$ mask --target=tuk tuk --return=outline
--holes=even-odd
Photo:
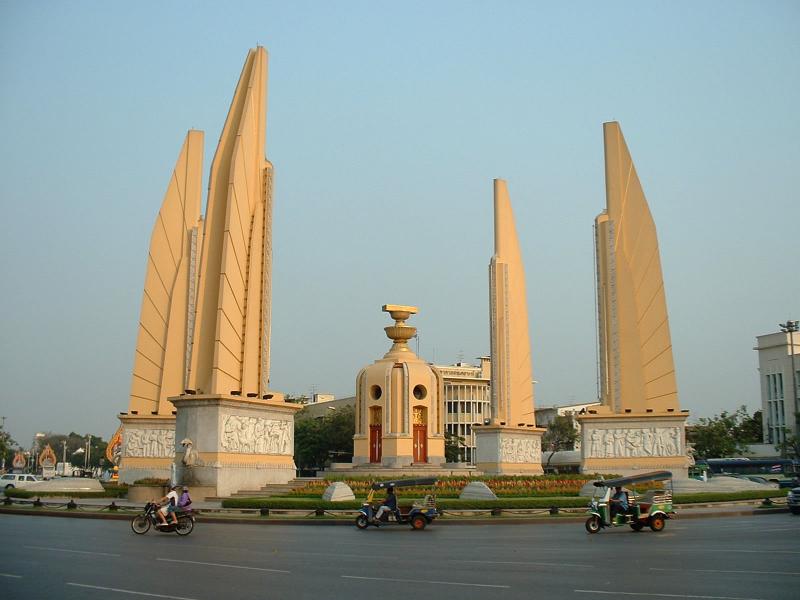
[[[373,498],[376,491],[390,488],[399,489],[413,487],[432,486],[437,483],[437,478],[416,478],[372,483],[370,491],[355,520],[356,526],[360,529],[366,529],[371,525],[378,527],[393,524],[403,524],[410,525],[413,530],[422,530],[438,516],[434,494],[427,494],[424,499],[415,501],[410,504],[404,504],[398,500],[396,511],[385,512],[378,521],[374,517],[378,510],[379,505],[372,506]]]
[[[667,518],[674,514],[673,506],[672,473],[668,471],[656,471],[632,476],[594,482],[595,490],[588,512],[589,516],[584,525],[588,533],[596,533],[602,528],[628,525],[636,532],[648,526],[655,532],[663,531]],[[618,486],[627,494],[628,506],[627,510],[617,512],[612,519],[612,490]],[[660,489],[654,489],[646,484],[662,482]],[[640,494],[635,491],[636,487],[649,489]]]

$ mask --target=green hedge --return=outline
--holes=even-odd
[[[437,507],[441,510],[488,510],[494,508],[548,508],[554,506],[565,508],[570,507],[583,507],[588,505],[588,499],[580,497],[560,498],[504,498],[496,500],[475,500],[443,499],[437,500]],[[361,500],[341,502],[334,502],[324,501],[318,498],[287,498],[233,498],[222,501],[222,507],[227,508],[260,508],[306,510],[312,511],[317,508],[330,509],[351,510],[360,508],[363,502]]]
[[[783,498],[788,494],[789,489],[770,489],[763,491],[751,490],[727,493],[716,493],[710,492],[706,493],[680,494],[675,495],[674,500],[676,504],[692,504],[699,503],[762,499],[769,497],[772,498]]]
[[[5,496],[10,497],[25,499],[40,497],[42,498],[49,497],[89,498],[124,498],[127,493],[127,487],[110,487],[101,492],[75,491],[33,491],[25,489],[16,488],[12,488],[5,490]]]
[[[577,508],[589,506],[590,498],[573,496],[571,497],[550,497],[500,498],[496,500],[485,500],[437,499],[437,505],[440,510],[488,510],[494,508],[521,509],[538,509],[556,506],[560,508]],[[234,498],[223,500],[221,505],[225,508],[246,508],[255,509],[260,508],[306,510],[312,511],[317,508],[348,510],[361,508],[363,500],[340,502],[332,502],[324,501],[320,498],[270,497],[268,498]],[[764,492],[756,491],[746,491],[731,493],[704,493],[675,495],[675,504],[685,504],[732,501],[741,500],[785,497],[788,490],[782,489],[772,489]]]

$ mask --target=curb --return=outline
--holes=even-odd
[[[553,524],[568,524],[583,523],[586,517],[552,517],[473,519],[457,520],[439,519],[434,523],[438,526],[530,525]],[[313,525],[336,526],[353,526],[353,519],[327,519],[319,520],[297,519],[274,519],[220,518],[201,513],[196,515],[197,523],[265,525]],[[0,514],[87,519],[121,520],[128,521],[136,515],[126,514],[66,512],[59,512],[23,509],[11,509],[0,507]],[[747,516],[782,513],[788,513],[790,509],[783,507],[777,508],[755,508],[705,513],[687,511],[678,513],[670,519],[674,520],[720,518],[732,516]]]

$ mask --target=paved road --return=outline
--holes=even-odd
[[[140,537],[132,533],[126,522],[0,515],[0,596],[3,600],[48,598],[97,600],[172,598],[198,600],[341,598],[363,600],[402,598],[447,600],[537,598],[589,600],[675,598],[793,600],[800,598],[800,517],[784,514],[668,522],[663,533],[616,528],[589,537],[580,524],[507,525],[431,527],[420,533],[401,527],[359,531],[354,528],[321,526],[267,526],[199,524],[188,538],[152,532]]]

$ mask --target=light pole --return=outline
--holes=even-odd
[[[789,351],[791,363],[792,397],[792,406],[795,416],[795,435],[800,435],[800,410],[797,405],[797,381],[794,354],[794,347],[793,334],[798,331],[798,321],[794,320],[787,320],[786,323],[779,324],[782,333],[789,333],[790,341],[790,349]]]

